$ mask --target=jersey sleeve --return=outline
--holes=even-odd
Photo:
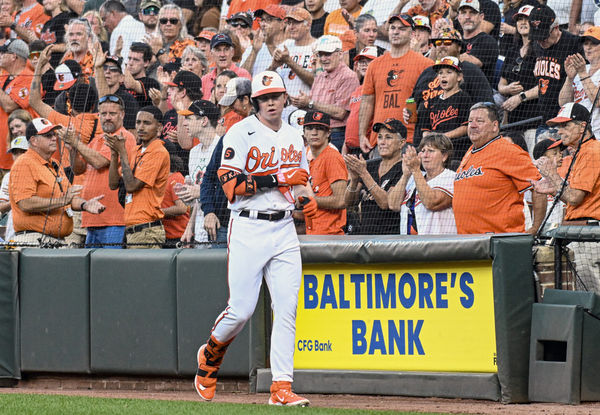
[[[593,190],[594,186],[600,179],[600,153],[596,152],[586,151],[587,152],[580,151],[577,157],[580,158],[575,162],[569,182],[570,187],[575,189],[584,191],[589,193]]]
[[[327,164],[327,179],[330,184],[340,180],[347,181],[348,179],[348,174],[346,166],[344,161],[340,154],[336,152],[334,153],[332,152]]]
[[[220,168],[222,169],[226,169],[240,173],[244,172],[248,150],[247,139],[243,136],[252,133],[252,135],[257,134],[249,130],[240,127],[239,123],[231,128],[226,134],[223,139],[223,149]],[[243,125],[247,126],[250,124],[246,123]]]
[[[510,143],[506,143],[510,145],[504,147],[505,160],[504,167],[504,172],[512,181],[519,192],[522,193],[531,188],[531,184],[528,180],[541,180],[541,175],[531,160],[529,154],[516,145]]]
[[[15,163],[11,169],[9,184],[9,193],[13,202],[16,203],[29,198],[35,195],[37,191],[37,182],[30,166],[26,163]]]
[[[376,75],[376,69],[378,65],[375,65],[377,59],[368,66],[363,82],[362,95],[373,95],[375,92],[374,76]]]

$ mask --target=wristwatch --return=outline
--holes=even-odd
[[[16,24],[15,22],[11,23],[10,28],[10,29],[14,31],[16,28]]]
[[[521,92],[519,95],[520,98],[522,102],[526,101],[527,98],[525,92]]]
[[[308,108],[311,109],[313,109],[314,103],[313,99],[312,101],[311,99],[308,104]]]
[[[156,54],[156,56],[157,58],[162,55],[168,52],[163,48],[161,48]]]

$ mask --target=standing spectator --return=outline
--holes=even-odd
[[[229,80],[226,85],[226,91],[218,102],[222,109],[221,111],[222,117],[218,120],[217,135],[221,136],[227,132],[234,124],[240,121],[248,116],[252,109],[251,96],[251,81],[245,78],[236,77]]]
[[[350,97],[349,108],[349,115],[346,124],[345,139],[342,151],[342,155],[351,154],[359,155],[361,153],[359,137],[359,112],[363,94],[362,91],[364,78],[366,74],[369,65],[377,56],[377,50],[375,46],[368,46],[362,50],[354,58],[354,70],[358,77],[360,84],[353,92]],[[372,125],[369,125],[368,129],[371,129]]]
[[[44,25],[40,34],[40,40],[42,40],[48,45],[53,45],[53,52],[51,60],[51,64],[55,67],[62,56],[64,50],[64,37],[66,32],[66,28],[70,20],[79,16],[70,10],[65,1],[66,0],[55,1],[47,0],[42,3],[46,14],[50,16],[50,18]]]
[[[310,13],[312,18],[311,29],[311,36],[317,39],[324,35],[324,31],[325,23],[329,13],[324,10],[324,5],[326,0],[305,0],[305,7]]]
[[[26,43],[19,39],[8,39],[0,48],[0,68],[3,72],[0,76],[0,123],[0,160],[1,177],[12,166],[12,157],[7,153],[8,119],[9,114],[13,111],[20,108],[25,109],[33,115],[35,114],[29,103],[30,87],[33,74],[31,70],[27,67],[27,61],[29,54],[29,49]]]
[[[9,191],[15,234],[13,241],[20,243],[34,244],[55,243],[64,244],[64,238],[70,234],[73,228],[73,223],[69,211],[84,211],[95,214],[101,213],[105,207],[98,201],[104,196],[100,195],[88,200],[80,198],[81,186],[71,186],[63,169],[51,155],[57,150],[58,139],[56,130],[62,128],[43,118],[35,118],[27,126],[27,138],[29,145],[27,152],[16,161],[12,169],[9,184]]]
[[[220,17],[222,0],[203,0],[200,7],[197,8],[194,20],[193,33],[199,34],[207,28],[216,28],[220,27]]]
[[[160,0],[144,0],[140,2],[138,16],[139,20],[144,26],[145,35],[149,35],[153,34],[156,30],[158,22],[158,15],[162,4]]]
[[[15,233],[13,224],[10,200],[9,184],[10,178],[10,170],[2,179],[0,190],[0,214],[4,214],[7,213],[6,224],[4,239],[5,241],[9,241],[13,239]],[[25,136],[19,136],[11,140],[11,144],[9,150],[14,162],[15,161],[28,150],[29,146],[28,142]]]
[[[407,129],[400,121],[390,118],[384,122],[375,124],[373,128],[377,135],[377,144],[379,153],[381,157],[365,161],[362,156],[348,155],[344,156],[348,171],[350,180],[345,192],[345,203],[347,207],[360,203],[361,218],[359,224],[353,223],[348,223],[348,233],[373,235],[386,234],[398,234],[400,223],[398,213],[391,210],[389,203],[389,193],[402,177],[402,148],[406,142]]]
[[[239,76],[251,79],[250,73],[246,70],[235,65],[232,60],[235,51],[231,37],[224,33],[220,33],[212,37],[211,44],[211,54],[215,63],[215,68],[210,72],[202,77],[202,84],[203,100],[209,100],[212,92],[217,75],[218,74],[225,70],[231,70]]]
[[[467,234],[521,232],[536,233],[543,220],[546,207],[546,196],[534,191],[532,196],[534,217],[532,228],[525,230],[523,193],[531,188],[530,180],[539,180],[541,176],[533,164],[528,153],[499,136],[499,116],[498,109],[493,103],[477,103],[471,108],[469,116],[468,135],[473,144],[463,158],[457,171],[454,188],[453,207],[458,234]]]
[[[583,54],[582,46],[578,36],[573,35],[559,28],[559,24],[556,20],[556,16],[553,10],[547,6],[541,5],[532,10],[529,16],[530,28],[530,39],[535,42],[534,47],[534,53],[536,57],[536,61],[533,73],[537,81],[537,85],[525,92],[525,99],[529,100],[537,97],[540,113],[543,117],[544,122],[558,113],[559,109],[558,99],[561,89],[566,78],[565,63],[567,57],[575,53]],[[548,128],[544,127],[537,128],[539,132]]]
[[[333,11],[326,18],[324,29],[324,35],[334,35],[340,37],[348,31],[352,30],[348,22],[349,16],[355,19],[361,14],[362,9],[359,0],[339,0],[340,8]]]
[[[564,64],[567,78],[563,85],[559,97],[559,104],[564,105],[569,102],[575,102],[585,106],[588,111],[592,110],[592,102],[597,95],[600,82],[600,27],[594,26],[585,32],[582,38],[585,57],[589,62],[587,65],[584,57],[579,54],[569,55],[566,59]],[[600,137],[600,113],[597,102],[592,113],[591,128],[594,135]]]
[[[428,18],[432,26],[434,26],[437,20],[441,18],[446,18],[450,17],[450,2],[446,0],[419,0],[418,4],[408,9],[406,13],[413,18],[416,16],[423,16]],[[402,3],[408,3],[407,1]]]
[[[344,200],[344,196],[348,178],[348,173],[343,158],[340,153],[329,145],[329,130],[330,118],[327,114],[316,111],[309,110],[304,117],[304,137],[311,151],[312,159],[309,164],[310,172],[312,178],[311,185],[318,208],[314,217],[305,219],[306,227],[306,234],[322,235],[326,234],[333,235],[344,235],[343,228],[346,224],[346,212]]]
[[[25,136],[27,124],[31,121],[33,117],[28,111],[21,109],[15,109],[8,117],[7,123],[8,125],[8,132],[7,141],[11,142],[16,138],[20,136]]]
[[[410,41],[415,27],[411,17],[407,15],[394,15],[389,18],[389,38],[391,45],[390,52],[376,59],[369,65],[363,85],[363,96],[360,109],[359,122],[359,130],[360,146],[363,152],[367,153],[373,148],[377,135],[368,136],[368,127],[371,122],[380,123],[388,118],[401,117],[405,107],[406,99],[411,96],[419,75],[427,68],[433,64],[431,60],[416,52],[410,50]],[[414,130],[414,123],[407,126],[408,141],[412,142]]]
[[[194,46],[188,46],[184,51],[181,60],[182,64],[181,69],[184,70],[189,71],[195,74],[200,78],[208,72],[209,66],[208,62],[203,52],[198,48]]]
[[[403,8],[407,4],[408,0],[388,1],[383,2],[380,0],[368,0],[366,3],[362,2],[363,6],[362,14],[369,14],[376,18],[378,29],[378,38],[374,44],[388,50],[390,49],[390,45],[388,37],[388,26],[387,22],[390,16],[402,13]]]
[[[29,43],[39,38],[44,25],[50,18],[50,16],[44,12],[44,8],[41,3],[34,0],[24,0],[21,7],[14,20],[14,28],[12,20],[10,23],[10,27],[16,34],[20,38]]]
[[[100,98],[98,111],[99,119],[103,134],[98,134],[87,144],[73,136],[67,136],[66,141],[83,161],[80,165],[72,162],[77,175],[83,174],[84,184],[82,195],[86,199],[96,194],[104,194],[103,203],[107,209],[99,215],[94,215],[84,212],[81,218],[81,226],[87,230],[85,242],[86,247],[100,247],[114,249],[120,249],[124,238],[125,225],[124,216],[124,207],[119,199],[119,191],[109,189],[109,170],[111,151],[106,142],[106,136],[120,136],[124,141],[129,155],[135,152],[136,142],[135,137],[123,127],[123,122],[125,114],[123,100],[116,95],[107,95]]]
[[[377,38],[378,31],[376,18],[369,14],[362,14],[354,21],[354,28],[356,39],[355,47],[349,50],[346,58],[348,66],[352,69],[355,62],[354,59],[360,51],[369,46],[374,46]],[[377,50],[377,56],[381,56],[386,50],[380,46],[376,46]]]
[[[286,88],[289,95],[293,96],[297,96],[300,92],[309,93],[314,81],[314,75],[311,69],[311,59],[313,55],[313,47],[315,40],[310,33],[310,28],[312,19],[309,13],[303,8],[293,8],[288,13],[286,17],[285,22],[289,39],[285,40],[274,52],[272,62],[268,70],[276,70],[279,75],[285,80]],[[297,109],[294,105],[286,105],[282,116],[284,121],[288,120],[290,114]]]
[[[242,68],[252,74],[256,74],[268,68],[271,63],[273,55],[278,47],[286,38],[284,20],[286,16],[284,9],[279,6],[271,5],[264,9],[260,9],[255,12],[255,18],[259,20],[260,30],[255,34],[251,48],[247,48],[241,58]]]
[[[325,35],[316,42],[315,51],[324,69],[316,77],[313,83],[310,95],[300,91],[298,96],[290,96],[291,103],[298,108],[305,109],[311,109],[328,114],[331,118],[331,143],[341,152],[345,137],[345,124],[348,117],[350,96],[359,85],[357,76],[343,61],[342,42],[337,36]]]
[[[390,193],[389,201],[391,210],[400,211],[400,234],[456,234],[456,228],[452,206],[452,201],[454,189],[455,172],[447,168],[452,152],[452,141],[443,134],[435,133],[424,138],[419,145],[418,152],[412,146],[408,146],[403,156],[403,176]]]
[[[535,88],[537,84],[536,80],[532,75],[536,61],[530,36],[530,24],[528,18],[534,6],[525,5],[521,8],[514,18],[516,22],[516,32],[512,46],[508,49],[504,62],[498,87],[498,91],[507,98],[502,107],[507,113],[507,124],[525,120],[536,116],[538,111],[538,98],[528,98],[525,91]],[[532,128],[526,125],[522,128]]]
[[[195,42],[188,36],[186,27],[184,23],[182,9],[178,6],[174,4],[166,4],[160,9],[158,17],[158,27],[157,32],[152,35],[146,35],[144,41],[151,46],[153,52],[161,64],[172,62],[177,58],[181,58],[184,51],[187,46],[194,46]]]
[[[535,163],[544,178],[542,182],[534,183],[536,190],[548,194],[560,194],[560,200],[566,203],[565,219],[562,225],[585,226],[598,226],[600,219],[600,142],[593,136],[588,123],[590,114],[583,105],[575,103],[568,103],[562,107],[557,116],[551,119],[547,123],[558,128],[563,144],[575,150],[574,159],[571,170],[566,182],[558,173],[556,164],[550,159],[546,157],[542,157]],[[600,257],[600,250],[597,242],[574,242],[569,245],[574,252],[577,265],[578,278],[576,284],[576,289],[592,291],[600,294],[600,265],[598,261]]]
[[[205,172],[219,138],[215,131],[220,115],[218,108],[210,101],[200,100],[192,103],[188,109],[179,112],[184,118],[182,125],[187,131],[189,135],[200,142],[190,150],[189,171],[191,184],[186,184],[176,193],[185,202],[193,205],[189,221],[181,241],[190,242],[192,238],[198,243],[209,242],[209,236],[204,226],[204,214],[198,202],[200,195],[200,190]]]
[[[105,135],[106,144],[111,148],[111,157],[109,169],[109,185],[112,191],[119,187],[119,181],[122,177],[126,192],[125,203],[125,209],[126,241],[129,248],[160,248],[165,242],[165,233],[161,219],[165,216],[159,206],[162,202],[169,172],[169,155],[162,142],[159,138],[162,130],[162,114],[158,108],[151,106],[143,108],[137,113],[136,126],[137,139],[141,144],[137,147],[135,152],[129,153],[126,147],[124,137]]]
[[[499,54],[497,41],[493,37],[482,30],[482,23],[485,17],[481,12],[479,0],[462,0],[458,10],[458,19],[463,30],[463,38],[465,42],[466,52],[461,54],[461,61],[467,61],[473,63],[482,69],[492,87],[495,88],[494,77],[494,73]]]
[[[164,215],[163,224],[165,231],[166,241],[162,248],[176,248],[185,230],[189,220],[188,207],[177,195],[175,189],[184,184],[184,176],[179,172],[183,169],[181,157],[175,156],[170,156],[170,173],[168,177],[165,193],[161,207]]]
[[[244,50],[251,47],[252,43],[252,28],[253,20],[252,15],[247,12],[240,12],[233,15],[225,21],[238,38],[241,48]]]
[[[93,37],[91,26],[86,19],[72,19],[67,26],[65,37],[67,49],[61,60],[61,64],[68,60],[75,60],[79,65],[81,69],[81,73],[85,75],[85,81],[89,83],[89,77],[94,77],[94,56],[90,50],[90,42]]]
[[[142,42],[135,42],[131,45],[128,56],[126,67],[123,78],[123,85],[126,89],[128,93],[132,95],[137,101],[139,109],[152,104],[152,100],[150,91],[153,89],[160,92],[161,87],[157,80],[148,76],[147,71],[150,66],[152,59],[152,51],[149,45]]]
[[[430,38],[432,30],[429,19],[424,16],[417,15],[412,18],[415,24],[415,36],[412,42],[411,48],[415,51],[420,53],[427,57],[430,57],[431,47]]]
[[[99,12],[105,27],[110,34],[110,55],[117,55],[120,51],[120,55],[126,63],[131,44],[143,40],[145,33],[145,29],[144,24],[137,20],[127,12],[124,5],[119,0],[107,0],[100,8]],[[120,43],[120,47],[117,51],[117,43]]]
[[[100,16],[99,12],[95,11],[87,11],[82,17],[87,20],[90,25],[92,32],[96,37],[100,43],[103,50],[109,50],[109,37],[108,33]]]

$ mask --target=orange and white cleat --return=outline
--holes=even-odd
[[[199,348],[197,357],[198,361],[198,366],[197,373],[194,380],[194,385],[197,392],[203,400],[210,401],[214,398],[216,388],[218,367],[211,366],[207,365],[207,361],[205,353],[206,344]]]
[[[271,395],[269,401],[269,405],[292,406],[300,406],[304,407],[309,406],[310,403],[309,400],[294,393],[291,389],[291,382],[283,381],[274,381],[270,389]]]

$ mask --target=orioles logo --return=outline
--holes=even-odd
[[[50,125],[50,123],[47,119],[43,118],[40,118],[40,120],[41,124],[46,125]]]
[[[298,117],[297,120],[298,125],[304,125],[305,121],[304,117]]]
[[[534,21],[530,21],[530,24],[536,28],[541,24],[541,20],[536,20]]]
[[[549,80],[545,79],[540,79],[539,82],[539,89],[542,95],[545,94],[549,85]]]
[[[265,75],[262,79],[262,83],[264,86],[268,86],[272,84],[273,78],[274,77]]]
[[[28,93],[28,89],[27,88],[23,88],[18,91],[18,95],[21,99],[25,99],[27,97]]]
[[[59,82],[64,82],[65,80],[65,78],[64,73],[58,73],[56,74],[57,76],[57,80],[58,78]]]
[[[388,71],[388,76],[386,81],[389,86],[391,87],[395,87],[398,82],[401,72],[399,71],[393,70]]]
[[[314,120],[318,121],[322,119],[323,115],[324,114],[320,112],[316,112],[313,117],[314,119]]]
[[[288,79],[292,80],[296,78],[296,74],[292,71],[290,71],[288,75]]]

